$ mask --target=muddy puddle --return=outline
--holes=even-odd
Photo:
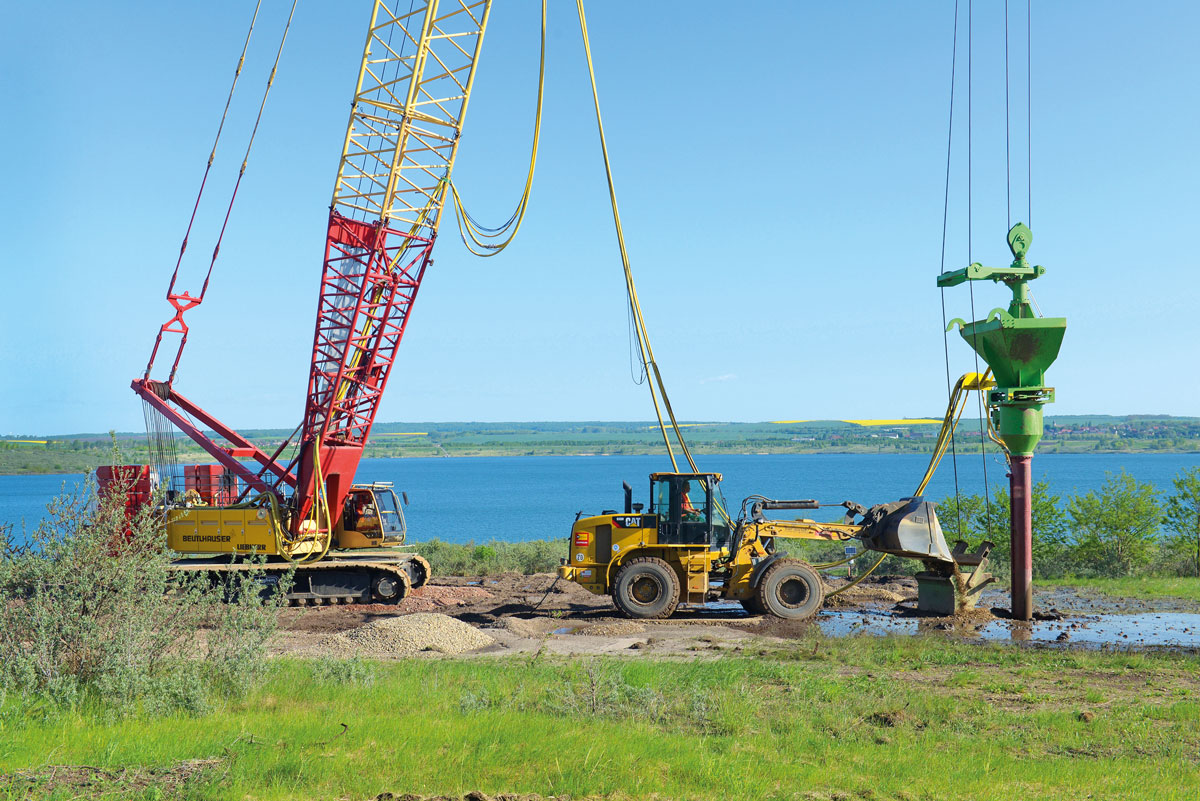
[[[818,617],[817,623],[826,636],[910,634],[942,634],[986,641],[1032,642],[1040,645],[1127,649],[1142,648],[1200,648],[1200,613],[1165,612],[1068,616],[1058,620],[1044,620],[1027,623],[998,619],[958,619],[933,617],[921,618],[886,610],[849,611],[827,610]]]

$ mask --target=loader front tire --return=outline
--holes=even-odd
[[[756,594],[748,598],[740,600],[740,604],[747,613],[754,616],[763,615],[767,613],[765,608],[761,604]]]
[[[636,557],[621,567],[616,577],[612,592],[615,605],[625,615],[631,618],[642,619],[666,618],[671,616],[678,605],[680,594],[679,580],[674,570],[663,560],[652,557]]]
[[[820,577],[810,565],[798,559],[779,559],[766,570],[757,586],[757,600],[767,613],[787,620],[805,620],[815,615],[821,608],[824,598],[824,589]]]

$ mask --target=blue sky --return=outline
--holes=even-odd
[[[677,412],[686,419],[745,420],[938,416],[946,398],[939,291],[953,3],[753,3],[592,1],[588,19],[624,225],[650,333]],[[0,433],[60,433],[141,428],[141,404],[129,389],[169,311],[164,294],[253,2],[9,4],[0,41],[4,309],[0,319]],[[1034,290],[1045,314],[1069,318],[1068,338],[1049,378],[1059,391],[1052,413],[1200,413],[1196,350],[1198,286],[1193,241],[1200,212],[1198,7],[1191,3],[1034,2],[1032,260],[1049,268]],[[379,420],[637,420],[652,414],[645,388],[632,384],[623,286],[573,3],[552,0],[542,153],[526,222],[516,243],[496,259],[468,255],[448,213]],[[193,329],[177,388],[237,427],[291,427],[301,417],[327,209],[370,4],[301,2],[207,301],[187,316]],[[517,201],[528,154],[536,86],[538,3],[501,0],[494,9],[454,177],[475,217],[500,222]],[[946,268],[1006,261],[1003,4],[974,3],[971,252],[967,232],[966,22],[963,2]],[[181,284],[197,290],[289,4],[266,1]],[[1024,3],[1013,2],[1011,39],[1013,219],[1026,220]],[[954,335],[949,342],[953,374],[974,368],[969,348]],[[1008,303],[1003,288],[979,286],[976,313]],[[946,294],[949,317],[970,317],[967,291]]]

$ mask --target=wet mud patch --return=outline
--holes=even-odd
[[[1029,622],[1001,619],[985,609],[950,617],[933,617],[893,610],[825,610],[815,620],[825,636],[939,634],[984,642],[1000,642],[1007,641],[1053,647],[1077,647],[1125,650],[1158,648],[1200,650],[1200,614],[1177,613],[1117,614],[1078,616],[1063,615]]]
[[[815,619],[801,620],[787,620],[767,615],[752,618],[744,622],[732,623],[731,626],[755,635],[785,639],[800,639],[809,635],[813,629]]]
[[[616,652],[696,657],[699,650],[733,647],[750,635],[793,640],[808,637],[816,628],[826,636],[930,634],[977,642],[1004,641],[1050,647],[1137,649],[1200,649],[1200,605],[1176,599],[1120,599],[1073,587],[1037,587],[1035,597],[1037,609],[1033,623],[1008,620],[1008,595],[1003,587],[988,587],[979,599],[979,608],[948,617],[930,616],[916,611],[916,580],[901,576],[873,576],[831,599],[815,619],[800,622],[747,614],[738,602],[718,601],[705,606],[681,607],[670,620],[632,621],[620,616],[608,597],[595,595],[573,582],[557,580],[553,574],[504,574],[490,577],[436,577],[398,605],[354,605],[289,609],[281,617],[282,635],[273,652],[309,655],[321,649],[325,637],[375,622],[430,611],[450,616],[496,637],[497,643],[488,654],[534,652],[542,648],[564,655]],[[703,643],[700,629],[711,631],[717,643]],[[830,587],[844,586],[845,580],[834,579]]]

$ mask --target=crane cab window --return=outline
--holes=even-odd
[[[387,541],[399,538],[402,542],[405,532],[405,522],[394,492],[388,489],[370,489],[365,488],[352,491],[346,502],[344,521],[345,527],[370,537],[380,537]]]
[[[404,518],[395,494],[391,489],[377,490],[373,491],[378,511],[381,531],[386,541],[395,538],[403,539],[406,527]]]

